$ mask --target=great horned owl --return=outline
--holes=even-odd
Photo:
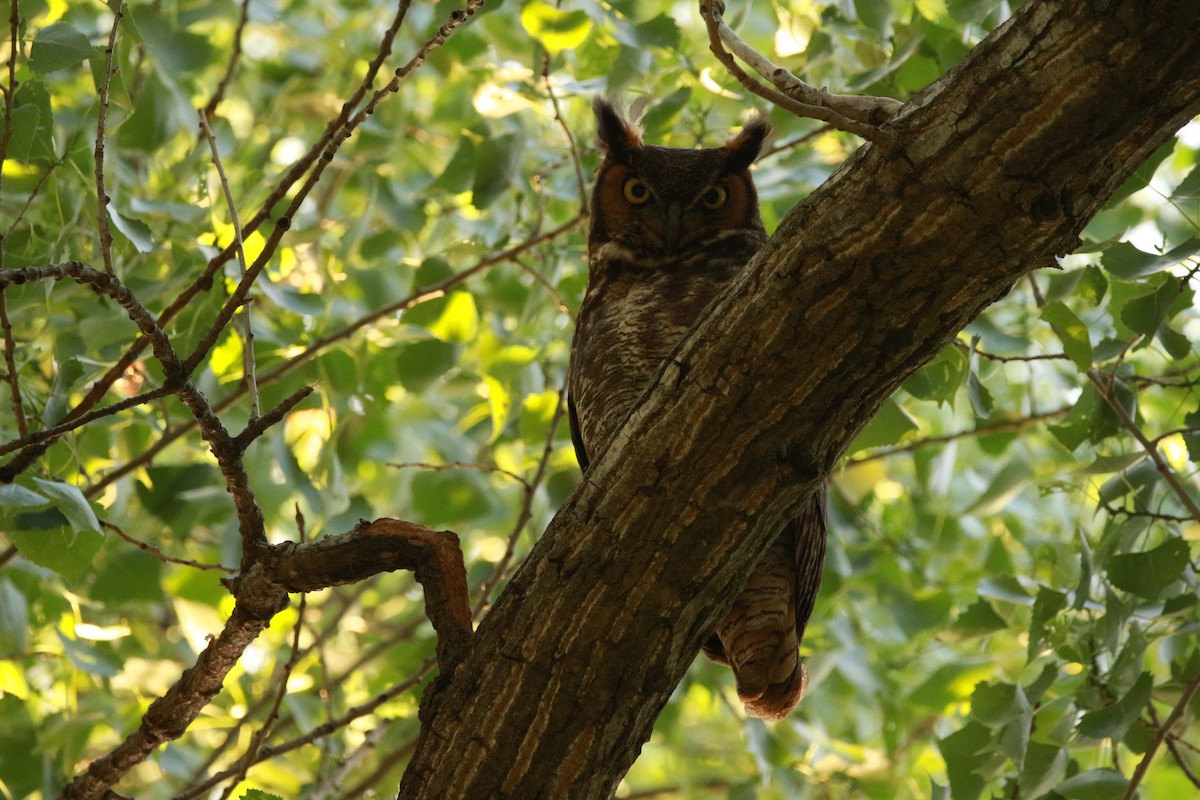
[[[766,241],[750,169],[770,128],[763,119],[754,119],[722,147],[690,150],[644,145],[638,132],[609,104],[597,98],[594,108],[604,160],[598,171],[591,208],[588,285],[576,327],[568,379],[569,413],[573,443],[582,469],[611,442],[662,365],[708,305]],[[733,667],[739,695],[751,715],[775,720],[788,714],[804,694],[809,677],[797,651],[819,587],[824,558],[826,523],[824,488],[783,531],[755,569],[741,595],[701,649],[712,660]]]

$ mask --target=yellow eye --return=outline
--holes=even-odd
[[[623,185],[623,194],[626,200],[631,204],[638,205],[646,203],[651,197],[649,190],[645,183],[640,178],[632,177],[626,180]]]
[[[719,185],[712,187],[705,192],[701,199],[702,204],[707,208],[713,210],[720,208],[727,202],[728,193],[725,187]]]

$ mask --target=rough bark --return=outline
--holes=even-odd
[[[608,798],[635,757],[672,690],[771,538],[837,461],[854,435],[898,385],[1023,275],[1076,248],[1080,230],[1107,198],[1151,152],[1200,109],[1200,5],[1194,1],[1026,2],[1016,15],[889,123],[896,146],[865,145],[836,175],[789,215],[759,258],[685,342],[614,445],[597,461],[479,628],[468,658],[434,685],[421,736],[398,795],[402,798]]]

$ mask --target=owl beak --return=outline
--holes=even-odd
[[[682,233],[682,220],[685,209],[681,203],[672,202],[667,204],[665,211],[665,219],[663,231],[663,242],[665,250],[673,250],[678,246]]]

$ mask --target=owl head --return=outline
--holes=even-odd
[[[594,104],[599,143],[604,153],[593,193],[590,248],[612,241],[636,254],[648,256],[672,256],[705,249],[734,230],[765,237],[754,185],[749,169],[757,157],[770,127],[763,117],[755,117],[722,147],[695,149],[670,148],[643,144],[639,129],[627,122],[611,104],[597,97]]]

